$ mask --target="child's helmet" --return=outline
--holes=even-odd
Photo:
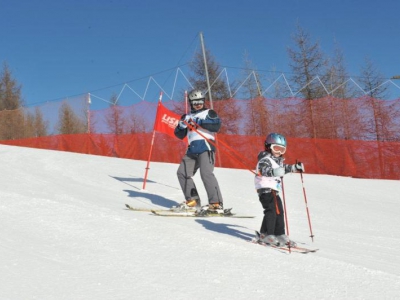
[[[286,147],[287,145],[286,138],[282,135],[278,133],[270,133],[266,138],[265,142],[265,146],[267,147],[272,144],[275,144],[280,145]]]

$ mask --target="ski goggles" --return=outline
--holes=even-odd
[[[195,101],[191,101],[191,105],[193,106],[204,105],[204,100],[193,100]]]
[[[281,145],[275,144],[271,144],[271,147],[270,147],[273,152],[281,154],[281,155],[285,153],[286,151],[286,147]]]

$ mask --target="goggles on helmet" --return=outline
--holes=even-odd
[[[204,100],[203,99],[201,100],[194,100],[190,102],[192,106],[203,105],[204,105]]]
[[[281,154],[281,155],[285,153],[286,151],[286,147],[281,145],[275,144],[271,144],[271,146],[270,147],[273,152]]]

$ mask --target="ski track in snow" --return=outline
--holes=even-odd
[[[260,226],[263,213],[253,186],[253,175],[250,171],[216,168],[215,172],[227,207],[233,207],[233,213],[255,215],[255,219],[209,218],[176,218],[155,216],[148,212],[127,211],[125,204],[146,208],[166,208],[184,201],[176,176],[177,164],[151,162],[146,190],[142,189],[146,162],[63,152],[0,145],[0,157],[2,168],[0,198],[0,300],[41,299],[97,299],[270,299],[280,297],[289,299],[400,299],[400,238],[398,234],[400,203],[396,197],[400,192],[399,181],[348,178],[328,175],[303,174],[313,233],[315,237],[311,242],[301,181],[298,174],[287,174],[284,180],[290,238],[307,247],[320,249],[317,253],[303,254],[285,253],[248,242]],[[208,200],[197,173],[195,179],[204,205]]]

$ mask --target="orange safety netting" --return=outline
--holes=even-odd
[[[258,152],[262,150],[265,137],[272,132],[279,132],[287,137],[288,145],[285,163],[294,163],[297,159],[305,164],[307,172],[311,173],[358,177],[363,178],[400,179],[400,99],[390,101],[365,97],[350,99],[341,99],[330,97],[308,100],[298,98],[280,99],[268,99],[261,97],[247,100],[227,99],[205,104],[210,108],[212,104],[222,120],[222,127],[217,136],[217,166],[229,168],[254,169]],[[173,128],[187,106],[181,101],[168,101],[160,103],[142,101],[127,107],[115,106],[100,110],[91,110],[85,98],[79,97],[58,103],[50,103],[34,108],[25,107],[12,111],[0,111],[0,143],[5,144],[142,160],[148,161],[154,127],[157,131],[151,157],[151,161],[178,163],[185,152],[186,144],[173,136]],[[74,117],[61,123],[66,112]],[[62,130],[75,134],[60,134]],[[48,131],[42,130],[45,124]],[[70,128],[66,125],[75,125]]]
[[[387,142],[298,138],[287,137],[288,149],[285,155],[287,163],[294,163],[298,160],[304,163],[307,173],[341,175],[361,178],[400,179],[400,142]],[[62,135],[7,141],[1,141],[2,144],[72,152],[115,157],[147,161],[151,145],[152,133],[116,135],[110,134],[84,134]],[[257,154],[263,149],[264,137],[234,135],[217,134],[217,166],[221,167],[253,170],[256,165]],[[175,163],[179,163],[187,147],[185,142],[161,133],[156,133],[152,153],[151,161]]]

